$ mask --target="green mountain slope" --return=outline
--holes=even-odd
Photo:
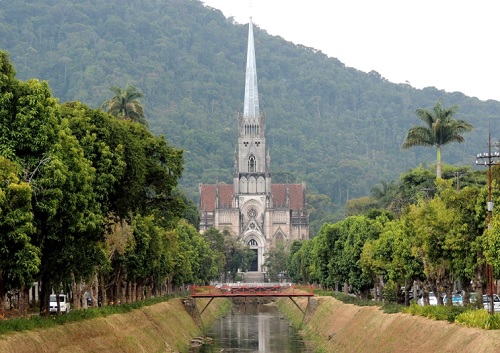
[[[181,184],[191,198],[196,199],[198,182],[232,181],[233,156],[237,135],[237,113],[243,109],[247,27],[224,17],[220,11],[205,7],[199,0],[0,0],[0,49],[9,52],[20,79],[35,77],[46,80],[60,101],[79,100],[95,108],[112,95],[109,86],[134,84],[146,95],[143,102],[151,129],[185,150],[186,170]],[[317,50],[288,42],[256,27],[255,42],[261,107],[267,115],[267,135],[274,181],[306,181],[310,192],[328,195],[339,206],[347,199],[367,194],[378,181],[398,178],[401,173],[422,163],[433,164],[436,150],[420,148],[404,151],[400,148],[409,128],[420,123],[414,112],[417,108],[432,108],[439,97],[444,106],[460,105],[455,118],[467,120],[477,128],[465,136],[467,143],[444,146],[442,153],[445,164],[474,165],[475,154],[485,150],[489,124],[496,139],[500,102],[494,101],[484,102],[457,92],[449,93],[432,88],[417,90],[408,85],[390,83],[376,72],[365,73],[349,67]]]

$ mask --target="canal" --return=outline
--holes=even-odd
[[[274,304],[263,304],[257,305],[235,305],[230,312],[216,322],[205,335],[213,339],[213,344],[204,345],[198,348],[191,348],[190,353],[201,352],[205,353],[222,352],[229,352],[233,353],[240,352],[279,353],[306,353],[313,352],[312,348],[307,348],[306,344],[297,332],[291,325],[288,320],[283,317]]]

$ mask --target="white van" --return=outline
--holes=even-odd
[[[70,304],[67,295],[61,294],[59,294],[60,308],[60,312],[63,313],[69,313],[70,309]],[[56,294],[52,294],[50,295],[49,306],[49,312],[52,314],[57,314],[57,298]]]
[[[500,312],[500,298],[497,294],[493,294],[493,306],[494,312]],[[490,311],[491,297],[488,295],[483,295],[483,307],[488,311]]]

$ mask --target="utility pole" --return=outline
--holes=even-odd
[[[489,132],[488,137],[488,153],[481,153],[477,154],[476,159],[476,165],[483,165],[488,167],[488,199],[487,203],[488,219],[488,231],[492,230],[491,229],[491,225],[493,208],[492,193],[492,178],[491,169],[492,165],[498,164],[498,158],[500,158],[500,152],[491,153],[491,136]],[[489,307],[490,315],[494,315],[494,309],[493,286],[493,269],[491,264],[487,264],[487,273],[489,285],[489,297],[490,305]]]

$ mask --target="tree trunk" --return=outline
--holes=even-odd
[[[126,301],[126,288],[127,280],[126,275],[122,275],[122,277],[119,282],[120,289],[121,291],[120,300],[120,304],[124,304]]]
[[[43,315],[47,317],[49,314],[49,297],[51,292],[50,285],[50,281],[48,277],[49,276],[42,275],[41,282],[41,288],[39,300],[40,306],[40,315]]]
[[[113,287],[113,297],[112,299],[113,305],[118,305],[119,298],[120,294],[121,280],[121,269],[119,265],[115,271],[115,274]]]
[[[410,301],[409,297],[410,291],[412,286],[407,279],[405,279],[405,283],[404,287],[405,289],[404,298],[404,302],[405,306],[409,306],[410,305]]]
[[[423,301],[424,305],[429,305],[429,289],[431,289],[431,287],[428,281],[427,280],[422,283],[422,291]]]
[[[107,298],[107,294],[106,283],[104,279],[104,276],[101,272],[101,279],[100,283],[101,291],[101,305],[103,306],[107,306],[108,303]]]
[[[93,281],[92,281],[90,293],[91,297],[91,303],[93,308],[97,308],[98,306],[98,302],[99,282],[99,278],[97,272],[95,272],[93,277]]]
[[[72,286],[73,300],[71,304],[73,308],[73,309],[77,310],[80,309],[81,305],[81,297],[79,294],[81,290],[81,288],[78,288],[79,286],[76,282],[75,278],[74,273],[71,273],[72,282]]]
[[[484,274],[483,269],[484,271],[484,266],[482,267],[478,266],[476,273],[475,280],[473,284],[475,288],[476,294],[476,302],[475,304],[476,308],[483,309],[484,307],[482,298],[485,293],[484,292]]]
[[[18,294],[18,316],[19,318],[27,316],[29,300],[28,301],[29,295],[29,288],[28,291],[24,285],[19,291]]]
[[[413,286],[414,300],[416,303],[418,300],[418,293],[419,295],[417,287],[418,285],[418,281],[414,280],[413,282]]]
[[[441,179],[442,171],[441,173],[442,168],[441,163],[441,150],[440,146],[437,146],[437,158],[436,173],[437,179]]]
[[[125,302],[127,303],[131,303],[132,301],[132,286],[130,281],[128,280],[124,283],[125,291]]]
[[[0,268],[0,319],[4,317],[5,315],[5,309],[6,301],[5,303],[6,292],[3,279],[3,272]]]
[[[461,280],[462,294],[462,302],[464,307],[466,307],[470,305],[470,295],[471,287],[472,287],[470,279],[463,279]]]

